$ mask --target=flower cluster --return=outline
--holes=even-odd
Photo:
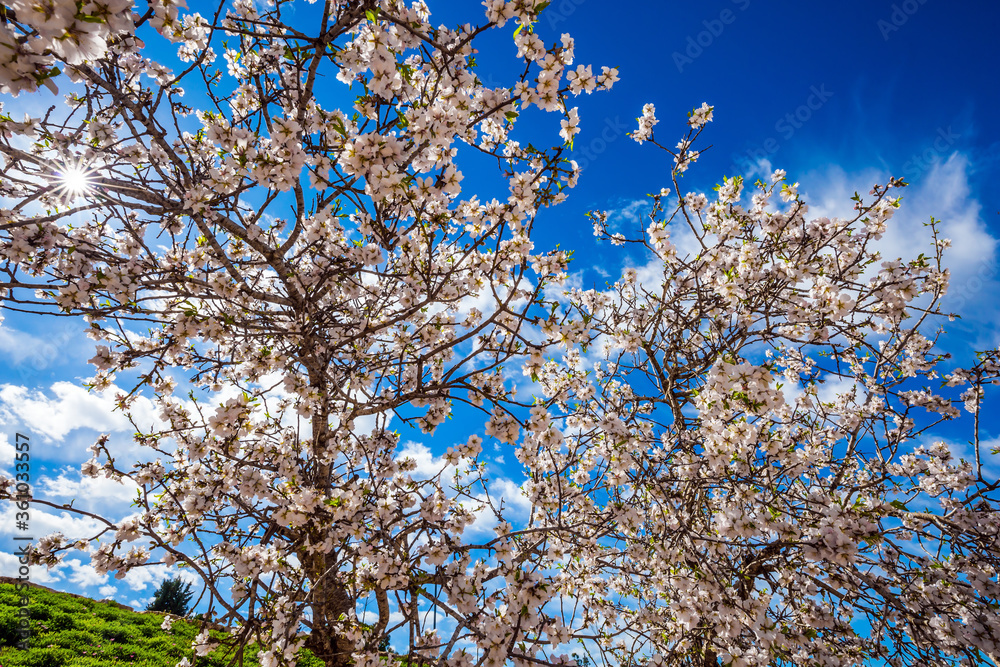
[[[23,91],[33,92],[39,84],[51,85],[51,78],[58,73],[57,60],[71,66],[100,59],[108,50],[108,41],[133,33],[134,29],[131,0],[90,0],[81,3],[74,0],[11,0],[7,5],[5,19],[0,25],[0,92],[17,94]]]
[[[638,129],[630,134],[633,140],[640,144],[652,139],[652,128],[659,122],[655,116],[655,108],[653,104],[644,104],[642,111],[642,115],[637,119],[639,124]]]

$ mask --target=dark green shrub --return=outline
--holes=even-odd
[[[43,622],[48,621],[51,617],[52,610],[49,606],[33,599],[31,604],[28,607],[31,619]]]
[[[47,644],[53,644],[59,647],[82,651],[90,646],[101,642],[102,638],[98,635],[82,630],[72,629],[74,630],[65,630],[47,635],[46,640]]]
[[[63,611],[53,612],[47,624],[50,630],[54,631],[71,630],[77,628],[77,623],[75,617]]]
[[[159,654],[180,658],[188,652],[190,645],[190,641],[184,641],[172,636],[158,636],[143,642],[144,646],[149,650]]]
[[[94,615],[102,620],[114,623],[118,623],[123,621],[122,615],[122,610],[112,606],[103,604],[97,606],[93,611]]]
[[[141,646],[133,644],[115,644],[111,645],[103,645],[102,650],[103,656],[109,660],[116,659],[123,662],[127,662],[134,661],[142,650]]]
[[[158,625],[142,624],[137,627],[136,629],[139,635],[144,638],[151,638],[157,636],[163,632]]]
[[[20,606],[20,595],[15,590],[13,586],[11,586],[0,589],[0,608],[9,607],[16,607]]]
[[[325,663],[311,652],[307,649],[303,649],[299,654],[299,658],[297,663],[298,667],[325,667]]]
[[[76,655],[72,650],[61,648],[47,648],[33,648],[27,654],[25,664],[29,667],[65,667],[71,664]]]
[[[143,614],[111,604],[72,597],[67,595],[34,588],[30,591],[31,638],[29,650],[17,649],[19,600],[13,597],[14,586],[0,583],[0,599],[17,601],[18,605],[0,605],[0,667],[172,667],[185,656],[194,663],[190,643],[200,629],[200,624],[177,620],[168,634],[160,628],[162,616],[158,614]],[[200,667],[227,667],[234,655],[224,646],[195,662]],[[258,645],[250,645],[244,652],[243,667],[260,667],[257,658]],[[323,663],[304,650],[299,659],[300,667],[323,667]],[[214,639],[224,639],[229,636],[226,632],[211,631]]]
[[[134,643],[135,637],[130,628],[123,627],[122,625],[112,625],[102,628],[100,633],[106,642],[122,644]]]
[[[0,646],[15,646],[18,640],[18,629],[19,617],[17,607],[10,607],[8,608],[0,608]]]

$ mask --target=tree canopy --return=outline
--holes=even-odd
[[[624,665],[1000,665],[999,483],[980,452],[978,418],[984,387],[998,379],[995,350],[947,371],[938,341],[948,280],[937,222],[928,224],[928,252],[915,258],[884,258],[877,246],[899,204],[900,178],[845,203],[844,218],[815,218],[783,170],[751,185],[739,176],[723,179],[713,193],[687,192],[681,178],[696,163],[713,107],[694,107],[678,144],[657,138],[655,105],[645,105],[631,138],[663,152],[664,189],[650,197],[641,234],[612,230],[603,211],[590,214],[598,238],[648,253],[656,270],[627,269],[603,290],[573,286],[570,249],[534,247],[533,232],[578,182],[572,147],[581,122],[574,98],[613,87],[617,69],[576,63],[572,36],[544,34],[543,0],[487,0],[458,27],[434,26],[427,4],[400,0],[222,1],[184,13],[184,2],[6,0],[0,31],[0,85],[10,94],[57,86],[67,98],[40,117],[0,118],[1,196],[13,206],[0,211],[0,295],[4,309],[83,318],[96,342],[94,391],[129,382],[116,401],[126,415],[141,395],[156,401],[160,423],[135,426],[147,457],[124,462],[106,436],[96,442],[82,473],[136,484],[135,512],[122,521],[90,514],[105,527],[88,541],[49,535],[34,545],[33,562],[52,565],[73,549],[88,550],[97,571],[123,573],[155,563],[182,564],[204,581],[206,606],[231,632],[234,665],[242,647],[257,641],[263,665],[290,665],[303,644],[331,666],[415,663],[467,667],[591,664]],[[413,426],[429,437],[452,416],[467,432],[433,470],[402,453],[400,427]],[[514,452],[524,478],[520,489],[498,496],[487,475],[487,440]],[[934,429],[963,410],[976,416],[971,461],[934,442]],[[498,32],[516,45],[516,65],[494,68],[476,46]],[[543,144],[521,121],[536,110],[556,115],[560,130]],[[207,630],[195,640],[198,656],[212,649]],[[11,497],[19,480],[2,478],[0,488]],[[84,512],[38,497],[38,505]]]

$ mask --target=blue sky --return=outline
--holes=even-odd
[[[555,26],[575,36],[579,61],[620,65],[622,79],[610,93],[581,100],[582,130],[576,145],[586,147],[598,137],[604,120],[624,116],[631,129],[643,102],[656,104],[660,135],[679,138],[685,113],[704,100],[715,106],[715,120],[705,134],[713,147],[701,160],[695,178],[716,179],[742,171],[762,154],[813,192],[823,187],[822,178],[805,182],[802,174],[838,168],[851,175],[876,169],[921,185],[931,176],[933,159],[945,160],[957,151],[969,161],[968,178],[974,197],[982,203],[985,223],[997,229],[1000,194],[990,186],[1000,172],[1000,125],[996,122],[1000,91],[988,82],[999,53],[991,34],[1000,12],[993,2],[952,3],[929,1],[908,3],[870,2],[809,3],[745,1],[622,3],[620,13],[592,0],[555,3],[546,11],[574,8]],[[560,217],[660,188],[665,174],[655,151],[620,137],[592,161],[572,202],[559,211]],[[618,29],[629,30],[629,40],[612,37]]]
[[[1000,237],[1000,193],[992,186],[1000,175],[1000,99],[995,70],[1000,52],[993,34],[1000,21],[1000,5],[983,1],[957,4],[930,0],[811,3],[753,0],[617,3],[594,0],[554,0],[536,28],[548,43],[566,31],[575,37],[577,62],[619,67],[621,79],[610,93],[578,97],[582,129],[574,144],[574,158],[587,166],[566,204],[544,212],[537,225],[536,248],[560,245],[578,251],[573,267],[580,283],[602,285],[607,276],[622,268],[606,261],[607,248],[596,245],[585,212],[595,208],[611,210],[617,225],[631,225],[645,195],[669,184],[668,157],[648,144],[641,147],[627,137],[646,101],[657,105],[657,138],[670,146],[684,133],[686,113],[704,101],[715,106],[715,119],[702,137],[713,146],[686,176],[691,190],[708,190],[724,176],[783,168],[801,187],[815,214],[848,215],[850,194],[897,175],[907,179],[902,212],[893,220],[901,230],[887,240],[902,255],[923,251],[922,225],[931,215],[941,219],[954,242],[952,296],[964,320],[953,324],[947,345],[959,356],[1000,342],[997,334],[995,237]],[[86,393],[80,382],[92,373],[85,363],[93,351],[78,322],[60,318],[37,319],[9,314],[0,331],[0,466],[10,471],[14,432],[27,430],[32,439],[32,474],[45,491],[112,514],[127,514],[128,494],[105,484],[80,483],[75,469],[89,457],[85,450],[100,432],[110,431],[126,449],[131,428],[120,415],[107,414],[110,401]],[[97,597],[111,595],[127,604],[144,605],[165,569],[132,575],[124,583],[94,574],[78,555],[75,561],[52,573],[37,573],[36,582]],[[482,7],[472,0],[428,1],[437,23],[480,20]],[[493,49],[512,57],[511,26],[480,43],[485,68]],[[466,436],[448,431],[412,448],[427,459]],[[79,521],[33,513],[32,530],[36,537]],[[48,91],[34,99],[4,100],[6,109],[54,103]],[[538,117],[536,130],[554,138],[559,126],[553,117]],[[11,515],[0,526],[0,542],[8,553],[14,531]],[[987,436],[996,437],[998,423],[986,423]],[[497,474],[515,478],[516,472],[501,465]],[[477,177],[467,174],[467,185],[477,186]],[[645,259],[633,256],[622,261],[641,264]]]

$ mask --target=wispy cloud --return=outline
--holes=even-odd
[[[83,336],[82,327],[76,326],[51,326],[44,335],[36,335],[16,328],[5,321],[0,327],[0,358],[6,361],[14,372],[25,378],[31,373],[64,367],[70,363],[83,361],[86,357],[85,351],[92,348],[92,343]]]

